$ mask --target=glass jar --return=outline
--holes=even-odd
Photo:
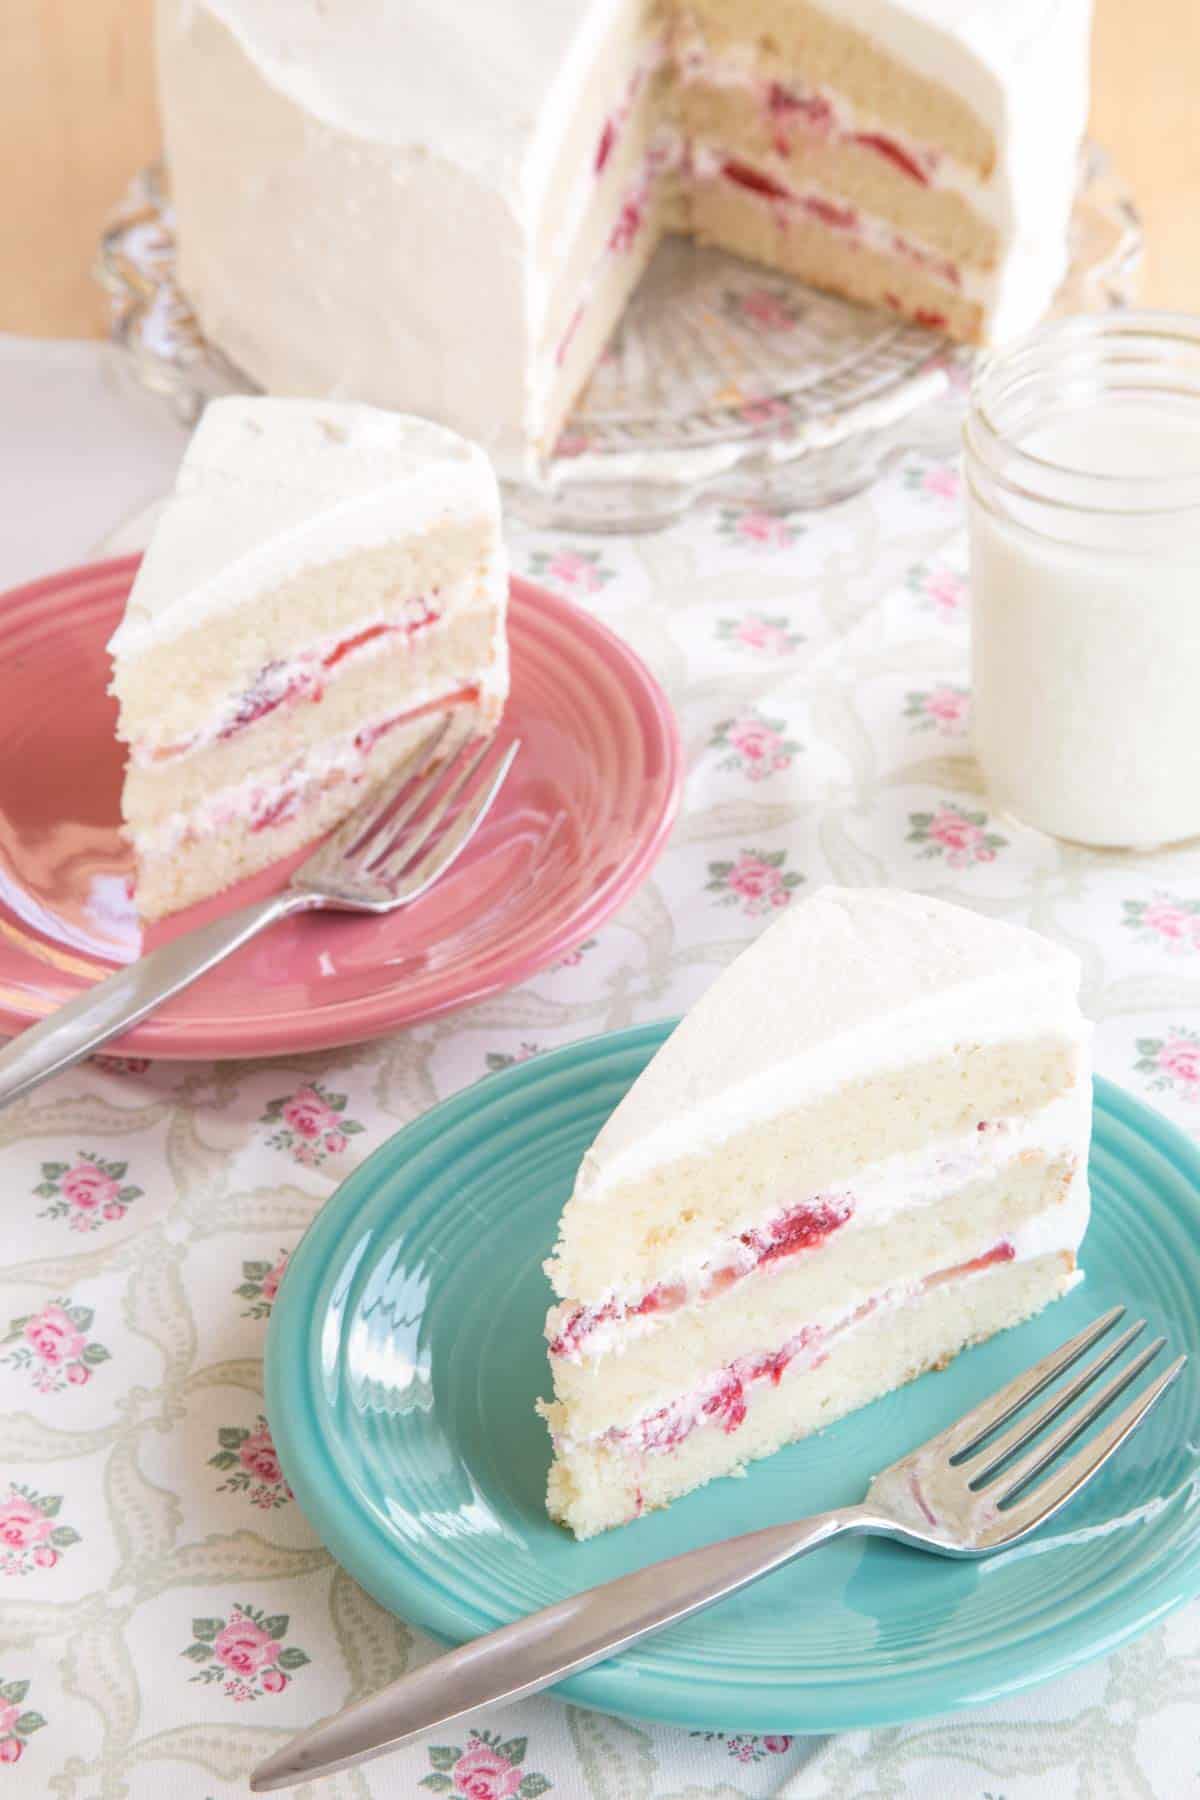
[[[970,552],[972,660],[972,741],[992,804],[1057,837],[1099,847],[1144,848],[1200,835],[1200,318],[1145,310],[1057,320],[986,360],[974,380],[964,434]]]

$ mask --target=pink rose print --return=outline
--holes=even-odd
[[[143,1195],[142,1188],[124,1181],[128,1166],[126,1161],[106,1161],[92,1153],[80,1152],[76,1163],[48,1162],[41,1165],[41,1181],[32,1191],[51,1202],[38,1216],[64,1220],[72,1230],[93,1232],[105,1221],[115,1222],[124,1216],[130,1203]]]
[[[219,1683],[225,1696],[239,1703],[282,1692],[291,1676],[311,1660],[299,1647],[284,1645],[289,1625],[288,1614],[267,1616],[262,1609],[239,1603],[227,1619],[199,1618],[192,1620],[193,1640],[181,1654],[202,1667],[189,1679],[205,1683]]]
[[[919,812],[909,814],[910,829],[906,841],[923,846],[918,853],[924,859],[943,857],[949,866],[956,869],[993,861],[999,849],[1007,847],[1007,839],[987,830],[988,818],[985,812],[967,812],[957,804],[947,802],[934,813]]]
[[[151,1059],[142,1057],[127,1057],[98,1053],[89,1059],[94,1066],[107,1072],[117,1074],[139,1075],[149,1071]]]
[[[732,304],[743,320],[767,332],[786,332],[792,330],[800,317],[802,310],[791,296],[765,288],[755,288],[741,294],[731,296]]]
[[[803,635],[790,629],[786,618],[782,616],[769,617],[759,614],[749,614],[740,619],[723,619],[718,622],[716,635],[719,642],[732,644],[766,657],[782,657],[804,642]]]
[[[237,1296],[252,1302],[242,1317],[266,1318],[269,1314],[288,1263],[289,1251],[281,1250],[275,1265],[265,1261],[242,1261],[243,1280],[234,1291]]]
[[[711,1731],[694,1731],[689,1735],[700,1738],[709,1743],[722,1745],[728,1755],[741,1764],[761,1762],[770,1754],[783,1754],[790,1748],[793,1740],[789,1735],[768,1735],[760,1737],[749,1733],[728,1734]]]
[[[1142,940],[1176,955],[1187,955],[1200,950],[1200,901],[1175,898],[1159,891],[1148,901],[1124,901],[1123,906],[1123,924],[1138,933]]]
[[[1200,1100],[1200,1033],[1179,1026],[1163,1038],[1142,1038],[1137,1040],[1138,1059],[1134,1065],[1137,1071],[1149,1077],[1149,1084],[1152,1089],[1171,1093],[1178,1099],[1191,1103]]]
[[[50,1302],[37,1313],[14,1320],[4,1343],[12,1347],[0,1356],[0,1363],[29,1374],[33,1386],[41,1393],[56,1393],[71,1385],[82,1385],[88,1381],[94,1368],[109,1358],[110,1352],[101,1344],[88,1338],[88,1334],[94,1319],[93,1309],[76,1305],[67,1298]]]
[[[756,713],[750,713],[740,718],[723,721],[715,730],[710,746],[729,752],[718,764],[719,768],[739,770],[755,781],[765,779],[773,773],[790,767],[794,756],[802,748],[798,742],[787,737],[785,721],[777,719],[767,719]]]
[[[615,577],[615,570],[604,564],[601,551],[565,548],[552,552],[540,551],[531,556],[531,576],[577,594],[594,594]]]
[[[0,1676],[0,1764],[12,1765],[20,1761],[28,1745],[29,1738],[47,1723],[42,1714],[23,1705],[31,1683],[25,1679],[9,1681]]]
[[[562,956],[553,967],[556,971],[579,966],[587,952],[594,948],[598,940],[594,938],[589,938],[579,945]]]
[[[328,1157],[345,1151],[349,1137],[363,1132],[366,1127],[344,1113],[349,1102],[346,1094],[333,1092],[318,1081],[300,1087],[293,1095],[279,1097],[270,1101],[260,1121],[278,1127],[266,1139],[268,1146],[288,1152],[300,1165],[316,1167]]]
[[[943,684],[929,690],[909,692],[906,697],[905,717],[913,721],[912,727],[914,731],[936,730],[943,735],[951,736],[960,734],[964,728],[969,708],[969,694],[965,689],[947,684]]]
[[[792,410],[782,398],[770,398],[750,401],[743,404],[738,410],[738,414],[744,422],[757,426],[767,426],[781,423],[792,417]]]
[[[709,878],[705,889],[720,895],[719,904],[739,906],[748,916],[759,916],[787,905],[795,888],[805,879],[797,872],[785,871],[787,851],[763,852],[743,849],[735,862],[721,861],[708,863]]]
[[[0,1576],[21,1576],[29,1574],[34,1568],[49,1569],[57,1564],[60,1552],[80,1542],[80,1535],[73,1527],[56,1523],[62,1502],[62,1495],[41,1495],[26,1485],[13,1483],[8,1486],[6,1497],[0,1500]]]
[[[543,1774],[526,1770],[523,1766],[527,1751],[527,1738],[520,1737],[502,1741],[497,1732],[471,1730],[465,1746],[449,1745],[432,1747],[429,1751],[431,1771],[421,1779],[420,1785],[436,1793],[446,1793],[462,1800],[534,1800],[550,1791],[552,1784]]]
[[[943,624],[953,623],[965,614],[968,590],[964,577],[945,567],[927,568],[919,565],[908,575],[908,586],[926,608],[932,610]]]
[[[293,1498],[292,1491],[284,1478],[278,1455],[266,1419],[260,1413],[253,1432],[244,1427],[221,1427],[218,1432],[218,1452],[209,1459],[209,1465],[228,1475],[215,1491],[242,1493],[254,1505],[265,1510],[278,1508]]]
[[[488,1052],[485,1059],[487,1069],[489,1073],[495,1073],[524,1061],[538,1054],[540,1047],[533,1042],[522,1042],[515,1053],[499,1052]]]
[[[727,539],[768,549],[786,548],[792,544],[803,528],[797,523],[790,522],[793,509],[775,511],[754,507],[745,509],[735,508],[722,508],[719,515],[718,532]]]
[[[935,462],[922,466],[910,466],[905,473],[905,485],[925,497],[946,503],[956,502],[962,493],[962,479],[955,464],[947,462]]]

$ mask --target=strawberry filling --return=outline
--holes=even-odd
[[[875,1310],[886,1296],[869,1299],[828,1331],[806,1325],[773,1352],[744,1357],[723,1369],[701,1393],[664,1406],[627,1427],[614,1427],[603,1434],[604,1440],[635,1452],[648,1453],[674,1449],[701,1425],[718,1425],[725,1434],[734,1434],[744,1422],[748,1411],[747,1391],[766,1380],[777,1387],[788,1367],[800,1357],[813,1369],[826,1359],[831,1344]],[[918,1294],[1014,1260],[1016,1252],[1012,1242],[1003,1239],[983,1255],[927,1276],[917,1286]]]

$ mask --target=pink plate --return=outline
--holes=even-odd
[[[661,850],[678,806],[683,769],[677,726],[667,698],[645,667],[617,637],[572,604],[514,578],[509,618],[513,684],[500,735],[524,744],[495,808],[463,859],[425,899],[384,919],[318,913],[281,923],[126,1035],[119,1049],[164,1058],[247,1057],[332,1047],[370,1038],[488,997],[531,976],[584,939],[636,889]],[[123,753],[115,738],[105,645],[120,616],[139,559],[125,557],[60,573],[0,596],[0,1032],[20,1030],[142,951],[280,886],[304,853],[147,932],[143,940],[126,898],[131,862],[118,830]]]

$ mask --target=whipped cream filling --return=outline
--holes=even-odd
[[[826,88],[807,85],[798,76],[765,77],[756,45],[729,45],[716,53],[701,34],[693,34],[677,50],[679,77],[684,86],[698,85],[739,90],[750,93],[769,120],[777,154],[787,158],[804,137],[814,141],[857,144],[878,153],[919,184],[958,192],[986,221],[1003,224],[1010,211],[1001,185],[942,149],[924,142],[905,130],[855,106],[846,96]]]
[[[837,1343],[879,1312],[892,1312],[916,1303],[937,1287],[980,1279],[998,1265],[1023,1262],[1056,1251],[1073,1250],[1087,1219],[1086,1192],[1046,1215],[1000,1240],[976,1257],[909,1282],[895,1285],[840,1313],[800,1326],[773,1351],[752,1354],[712,1373],[687,1394],[648,1408],[628,1423],[574,1439],[566,1435],[555,1437],[556,1448],[603,1443],[631,1457],[671,1451],[699,1427],[715,1426],[732,1435],[746,1419],[748,1394],[766,1381],[777,1386],[789,1368],[799,1373],[819,1367]]]
[[[237,735],[279,710],[302,702],[319,703],[328,686],[348,672],[383,655],[396,652],[445,622],[437,590],[431,598],[413,597],[396,611],[366,615],[351,628],[327,635],[290,657],[268,662],[241,693],[226,695],[204,724],[184,739],[162,741],[143,737],[130,745],[130,761],[138,767],[153,768],[167,761],[178,762]],[[470,584],[463,582],[447,597],[452,604],[469,590]]]
[[[759,1270],[765,1275],[790,1265],[795,1256],[814,1253],[835,1234],[882,1224],[896,1215],[947,1200],[968,1185],[997,1176],[1008,1164],[1036,1153],[1051,1162],[1076,1154],[1086,1131],[1088,1096],[1082,1083],[1035,1112],[997,1120],[980,1120],[966,1132],[880,1160],[837,1187],[765,1213],[743,1218],[648,1291],[613,1291],[591,1306],[555,1309],[549,1329],[551,1359],[592,1360],[620,1350],[658,1329],[670,1316],[700,1307]]]
[[[382,736],[423,714],[458,704],[477,704],[487,690],[477,677],[467,675],[458,685],[446,682],[406,697],[402,709],[380,713],[266,774],[258,773],[213,795],[194,808],[177,810],[150,827],[133,831],[133,842],[140,861],[169,856],[187,843],[233,824],[245,825],[254,833],[293,821],[312,798],[338,782],[362,780],[370,754]]]
[[[697,181],[724,181],[740,186],[753,200],[772,209],[785,224],[789,212],[801,213],[846,239],[848,243],[887,256],[898,257],[913,264],[938,285],[973,300],[985,301],[995,288],[996,273],[981,267],[956,264],[939,249],[908,233],[899,232],[890,221],[865,212],[815,183],[807,182],[800,189],[718,148],[698,143],[692,150],[692,170]],[[946,323],[940,314],[917,319],[934,328]]]

